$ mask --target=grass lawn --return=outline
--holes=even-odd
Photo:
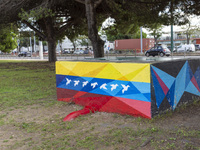
[[[56,86],[55,65],[52,63],[44,62],[10,61],[0,60],[0,150],[52,150],[136,150],[173,150],[200,150],[200,101],[196,101],[192,104],[188,106],[184,106],[178,109],[174,112],[169,112],[159,116],[151,120],[132,117],[132,116],[109,113],[98,112],[80,117],[70,122],[63,122],[62,119],[71,112],[82,109],[82,107],[74,104],[57,101],[56,94]]]

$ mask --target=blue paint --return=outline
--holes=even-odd
[[[158,75],[168,88],[169,89],[173,83],[175,79],[174,77],[163,71],[159,69],[154,66],[151,66],[152,69],[153,67],[153,69]]]
[[[157,79],[155,74],[152,68],[151,69],[151,73],[153,81],[154,88],[156,100],[157,107],[159,108],[161,103],[162,103],[163,99],[164,99],[165,95],[160,85],[158,80]]]
[[[150,96],[150,83],[138,82],[134,82],[118,80],[104,79],[100,78],[82,77],[77,76],[61,75],[56,75],[57,80],[61,82],[56,86],[59,88],[61,88],[73,90],[86,92],[91,93],[104,95],[118,97],[144,101],[150,102],[151,101]],[[66,86],[67,81],[67,78],[70,82]],[[83,86],[84,82],[87,83],[85,86]],[[114,85],[119,85],[115,87],[114,86]],[[63,79],[62,81],[60,80]]]

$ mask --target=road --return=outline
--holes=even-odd
[[[200,59],[200,56],[189,56],[185,55],[177,56],[173,56],[165,57],[167,56],[162,57],[154,56],[156,57],[135,56],[117,55],[111,55],[113,56],[107,55],[106,54],[104,58],[94,59],[93,56],[88,56],[90,55],[85,56],[81,55],[67,55],[65,56],[57,56],[57,60],[86,60],[84,61],[90,60],[94,60],[98,61],[102,60],[117,61],[138,61],[143,62],[160,61],[165,61],[181,59]],[[38,57],[20,57],[8,55],[0,55],[0,60],[36,60],[37,61],[42,60]],[[43,61],[47,61],[48,59],[48,57],[46,56],[44,56]]]

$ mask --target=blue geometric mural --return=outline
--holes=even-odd
[[[187,60],[185,63],[176,77],[176,78],[163,71],[152,65],[151,66],[151,72],[153,83],[154,90],[156,91],[155,94],[157,108],[159,108],[165,97],[166,97],[169,103],[173,110],[175,109],[185,91],[195,95],[200,96],[200,68],[199,66],[194,74],[193,73]]]

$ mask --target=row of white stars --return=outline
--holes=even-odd
[[[127,89],[131,86],[127,85],[127,86],[123,84],[121,84],[122,88],[123,88],[122,93],[124,93],[124,92],[129,90]],[[120,85],[117,84],[113,84],[109,85],[111,86],[111,91],[115,90],[117,87],[118,86]],[[105,83],[101,85],[100,88],[101,89],[107,90],[107,86],[106,88],[107,84]],[[79,80],[75,80],[73,81],[74,83],[74,87],[78,85],[80,81]],[[92,88],[94,89],[98,84],[97,82],[93,82],[95,83],[91,83]],[[71,79],[66,78],[67,82],[66,80],[66,85],[68,85],[72,82]],[[85,87],[89,82],[88,81],[84,81],[83,83],[82,81],[82,87]]]

